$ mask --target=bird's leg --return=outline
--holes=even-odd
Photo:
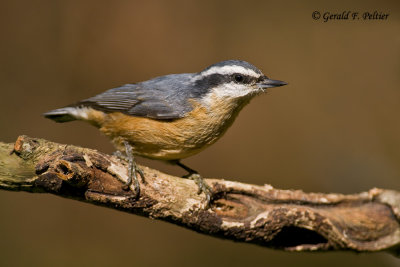
[[[128,162],[128,178],[125,184],[125,188],[126,186],[127,190],[132,183],[133,182],[135,190],[135,194],[138,198],[140,194],[140,186],[139,181],[137,175],[138,172],[142,179],[142,182],[145,182],[144,177],[143,171],[138,167],[135,161],[132,150],[132,146],[126,141],[124,141],[125,151],[126,155],[124,155],[119,151],[115,152],[114,155]]]
[[[213,197],[213,192],[210,186],[205,182],[203,178],[198,172],[183,164],[178,160],[177,161],[173,161],[173,163],[179,166],[188,172],[188,174],[182,177],[187,178],[193,180],[198,186],[198,192],[196,193],[201,194],[203,191],[206,197],[207,205],[207,207],[208,207]]]

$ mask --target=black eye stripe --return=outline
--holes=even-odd
[[[247,84],[251,84],[257,81],[258,79],[258,78],[251,76],[238,73],[236,73],[232,75],[232,80],[236,82],[236,83]]]
[[[198,96],[196,95],[201,95],[207,92],[213,88],[214,87],[224,84],[228,83],[245,84],[252,84],[256,82],[258,78],[252,76],[239,73],[235,73],[233,74],[211,74],[200,78],[195,81],[195,86],[192,90],[192,94]],[[236,81],[235,76],[236,75],[241,75],[244,79],[240,82]]]
[[[267,76],[263,75],[262,75],[257,79],[256,80],[257,82],[261,82],[265,80],[265,79],[269,79]]]

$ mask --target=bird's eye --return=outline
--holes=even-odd
[[[235,81],[239,83],[243,82],[244,78],[241,74],[235,74],[234,77]]]

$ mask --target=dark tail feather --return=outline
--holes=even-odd
[[[60,123],[72,121],[76,120],[75,116],[72,114],[71,113],[71,107],[65,107],[67,108],[63,108],[52,110],[43,114],[43,116],[50,119]]]

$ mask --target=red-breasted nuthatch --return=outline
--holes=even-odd
[[[129,164],[129,185],[133,180],[137,197],[139,193],[139,183],[137,177],[138,172],[143,178],[143,174],[137,166],[132,155],[137,155],[153,159],[168,161],[178,165],[189,172],[189,177],[195,180],[199,187],[199,193],[204,192],[207,198],[207,204],[211,200],[212,191],[197,172],[181,163],[181,159],[191,156],[201,151],[217,141],[232,124],[241,109],[255,96],[263,92],[268,88],[286,85],[283,81],[271,80],[258,69],[248,62],[236,60],[229,60],[214,64],[197,73],[172,74],[133,84],[129,84],[109,90],[95,96],[65,107],[47,112],[44,116],[58,122],[66,122],[76,120],[82,120],[91,123],[112,140],[118,151],[125,151]]]

